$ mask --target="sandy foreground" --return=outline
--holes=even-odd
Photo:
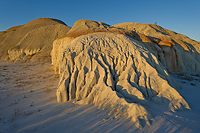
[[[199,132],[200,130],[200,74],[188,72],[186,73],[173,74],[173,76],[182,87],[184,89],[178,91],[185,99],[189,104],[192,110],[187,110],[179,111],[175,113],[171,111],[164,105],[159,105],[150,101],[150,105],[145,107],[152,115],[155,120],[151,122],[151,126],[143,125],[143,129],[138,129],[134,127],[134,123],[129,120],[122,117],[118,118],[114,118],[112,115],[108,115],[108,111],[99,109],[91,104],[89,105],[79,105],[73,104],[73,101],[61,103],[57,103],[56,96],[56,90],[59,80],[59,75],[54,74],[51,63],[10,63],[0,62],[0,133],[15,132],[47,132],[51,133],[82,132],[134,132],[158,132],[156,133],[165,132]]]

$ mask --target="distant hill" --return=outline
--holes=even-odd
[[[59,37],[64,36],[70,29],[70,27],[68,26],[63,22],[59,20],[51,18],[40,18],[31,21],[24,25],[16,26],[10,28],[5,31],[1,32],[0,33],[0,60],[21,61],[29,61],[27,60],[33,61],[46,60],[50,60],[50,54],[52,47],[52,45],[53,41]]]

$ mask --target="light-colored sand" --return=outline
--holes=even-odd
[[[56,89],[59,79],[57,75],[52,71],[50,63],[1,63],[0,64],[0,132],[3,133],[11,132],[15,133],[18,132],[22,133],[27,132],[37,132],[41,133],[48,132],[70,133],[77,132],[81,132],[85,133],[90,132],[113,132],[117,133],[124,132],[134,132],[138,133],[143,132],[147,133],[174,132],[179,132],[188,133],[192,132],[197,133],[200,129],[200,119],[199,115],[200,109],[200,98],[199,96],[200,92],[200,81],[199,77],[185,74],[174,75],[175,79],[182,85],[183,89],[178,92],[184,97],[191,107],[191,111],[184,110],[174,113],[165,107],[152,102],[148,103],[151,104],[147,108],[155,120],[151,122],[151,126],[146,125],[141,129],[134,128],[134,123],[129,120],[122,117],[116,118],[112,115],[107,115],[108,111],[104,110],[100,110],[96,107],[92,105],[79,105],[73,104],[73,101],[62,103],[57,103],[56,98]],[[189,81],[189,77],[193,77],[193,80]]]

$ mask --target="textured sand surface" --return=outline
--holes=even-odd
[[[185,133],[198,132],[200,129],[200,118],[199,116],[200,108],[199,104],[200,100],[199,93],[200,95],[200,78],[197,73],[182,73],[174,74],[173,76],[183,89],[177,91],[184,97],[189,104],[192,110],[190,111],[186,110],[175,112],[170,111],[165,105],[156,104],[155,102],[149,101],[149,105],[146,109],[151,113],[154,119],[151,123],[151,125],[143,125],[142,130],[135,127],[133,122],[123,117],[116,118],[114,115],[108,115],[109,111],[104,110],[100,110],[92,104],[84,105],[73,104],[73,100],[71,101],[61,103],[57,103],[56,92],[56,88],[59,81],[58,75],[55,75],[50,63],[10,63],[0,62],[0,133],[15,132],[23,133],[26,132],[36,132],[40,133],[47,132],[55,132],[66,133],[81,132],[85,133],[90,132],[113,132],[117,133],[124,132],[134,132],[139,133],[144,132],[149,133],[172,132],[172,133],[181,132]]]

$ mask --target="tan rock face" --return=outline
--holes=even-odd
[[[37,19],[30,22],[24,25],[12,27],[10,28],[0,35],[0,59],[2,60],[6,60],[17,61],[15,60],[22,61],[32,60],[31,61],[47,60],[51,59],[50,55],[53,45],[52,46],[53,41],[59,37],[64,36],[70,29],[70,27],[66,26],[63,22],[55,19],[47,18],[40,18],[42,19]]]
[[[16,46],[9,49],[8,51],[10,59],[11,60],[26,60],[30,57],[30,61],[35,61],[44,60],[45,58],[49,58],[51,57],[50,54],[52,50],[53,46],[53,41],[59,37],[65,35],[70,28],[64,25],[58,24],[57,25],[53,25],[43,26],[39,28],[29,31],[20,41]]]
[[[88,104],[93,103],[101,109],[106,109],[110,110],[110,114],[115,114],[115,116],[123,116],[129,118],[136,123],[137,127],[141,127],[141,120],[148,124],[152,118],[149,112],[143,107],[148,105],[148,101],[151,100],[160,104],[165,103],[173,111],[186,108],[186,109],[190,109],[190,107],[180,94],[174,89],[180,87],[170,76],[167,71],[152,53],[148,51],[142,43],[124,35],[112,33],[91,33],[93,34],[84,35],[71,40],[68,40],[63,38],[54,43],[62,42],[62,52],[57,56],[60,58],[54,58],[54,62],[58,62],[57,70],[60,75],[60,80],[57,91],[57,102],[64,102],[69,100],[76,99],[75,103],[80,104]]]
[[[146,43],[152,43],[152,42],[148,37],[143,34],[137,33],[131,30],[121,29],[123,28],[117,28],[109,25],[102,22],[98,22],[90,20],[79,20],[75,22],[75,23],[68,33],[64,36],[54,41],[53,45],[53,49],[51,54],[52,58],[52,64],[54,65],[54,69],[56,73],[59,73],[58,69],[59,65],[58,61],[59,59],[58,55],[63,51],[61,50],[65,44],[70,42],[75,38],[80,36],[89,34],[99,32],[115,33],[120,34],[126,35],[139,41],[143,41]]]
[[[78,20],[74,25],[70,31],[63,37],[61,38],[75,38],[80,36],[97,32],[106,32],[113,33],[122,34],[126,35],[143,43],[148,50],[150,50],[159,60],[167,69],[167,70],[171,72],[186,71],[188,70],[193,71],[200,71],[200,43],[192,40],[183,35],[168,30],[156,25],[150,24],[128,23],[124,23],[111,26],[106,24],[102,22],[98,22],[90,20]],[[56,42],[59,47],[59,38]],[[58,54],[54,52],[54,50],[52,52],[59,56],[59,52]],[[55,64],[55,69],[57,69],[56,66],[59,66]],[[51,55],[54,56],[54,54]]]
[[[143,43],[152,53],[154,53],[161,62],[167,69],[167,70],[172,72],[183,71],[188,71],[186,70],[200,72],[200,43],[189,38],[184,35],[165,29],[157,25],[151,24],[130,23],[123,23],[119,24],[113,25],[113,27],[120,28],[128,30],[131,30],[144,35],[148,37],[153,43],[148,42],[147,44],[146,41],[143,37],[139,41]],[[154,45],[157,43],[158,47]]]
[[[195,71],[199,71],[198,46],[200,44],[191,44],[190,48],[186,49],[186,45],[183,39],[186,36],[178,37],[174,37],[175,33],[159,27],[157,27],[147,24],[142,28],[136,24],[122,24],[111,26],[101,22],[97,22],[89,20],[79,20],[74,25],[70,31],[63,37],[56,39],[53,44],[52,57],[52,63],[57,74],[60,74],[60,81],[57,90],[57,102],[64,102],[69,100],[76,99],[75,103],[80,104],[88,104],[92,103],[102,109],[106,109],[110,110],[110,114],[115,114],[115,116],[123,116],[129,118],[136,123],[136,126],[141,127],[141,119],[145,124],[150,124],[149,120],[153,119],[149,112],[143,106],[148,106],[149,100],[151,100],[160,104],[165,103],[173,111],[184,109],[190,109],[189,105],[184,99],[176,90],[180,87],[167,72],[167,70],[172,72],[192,70]]]

